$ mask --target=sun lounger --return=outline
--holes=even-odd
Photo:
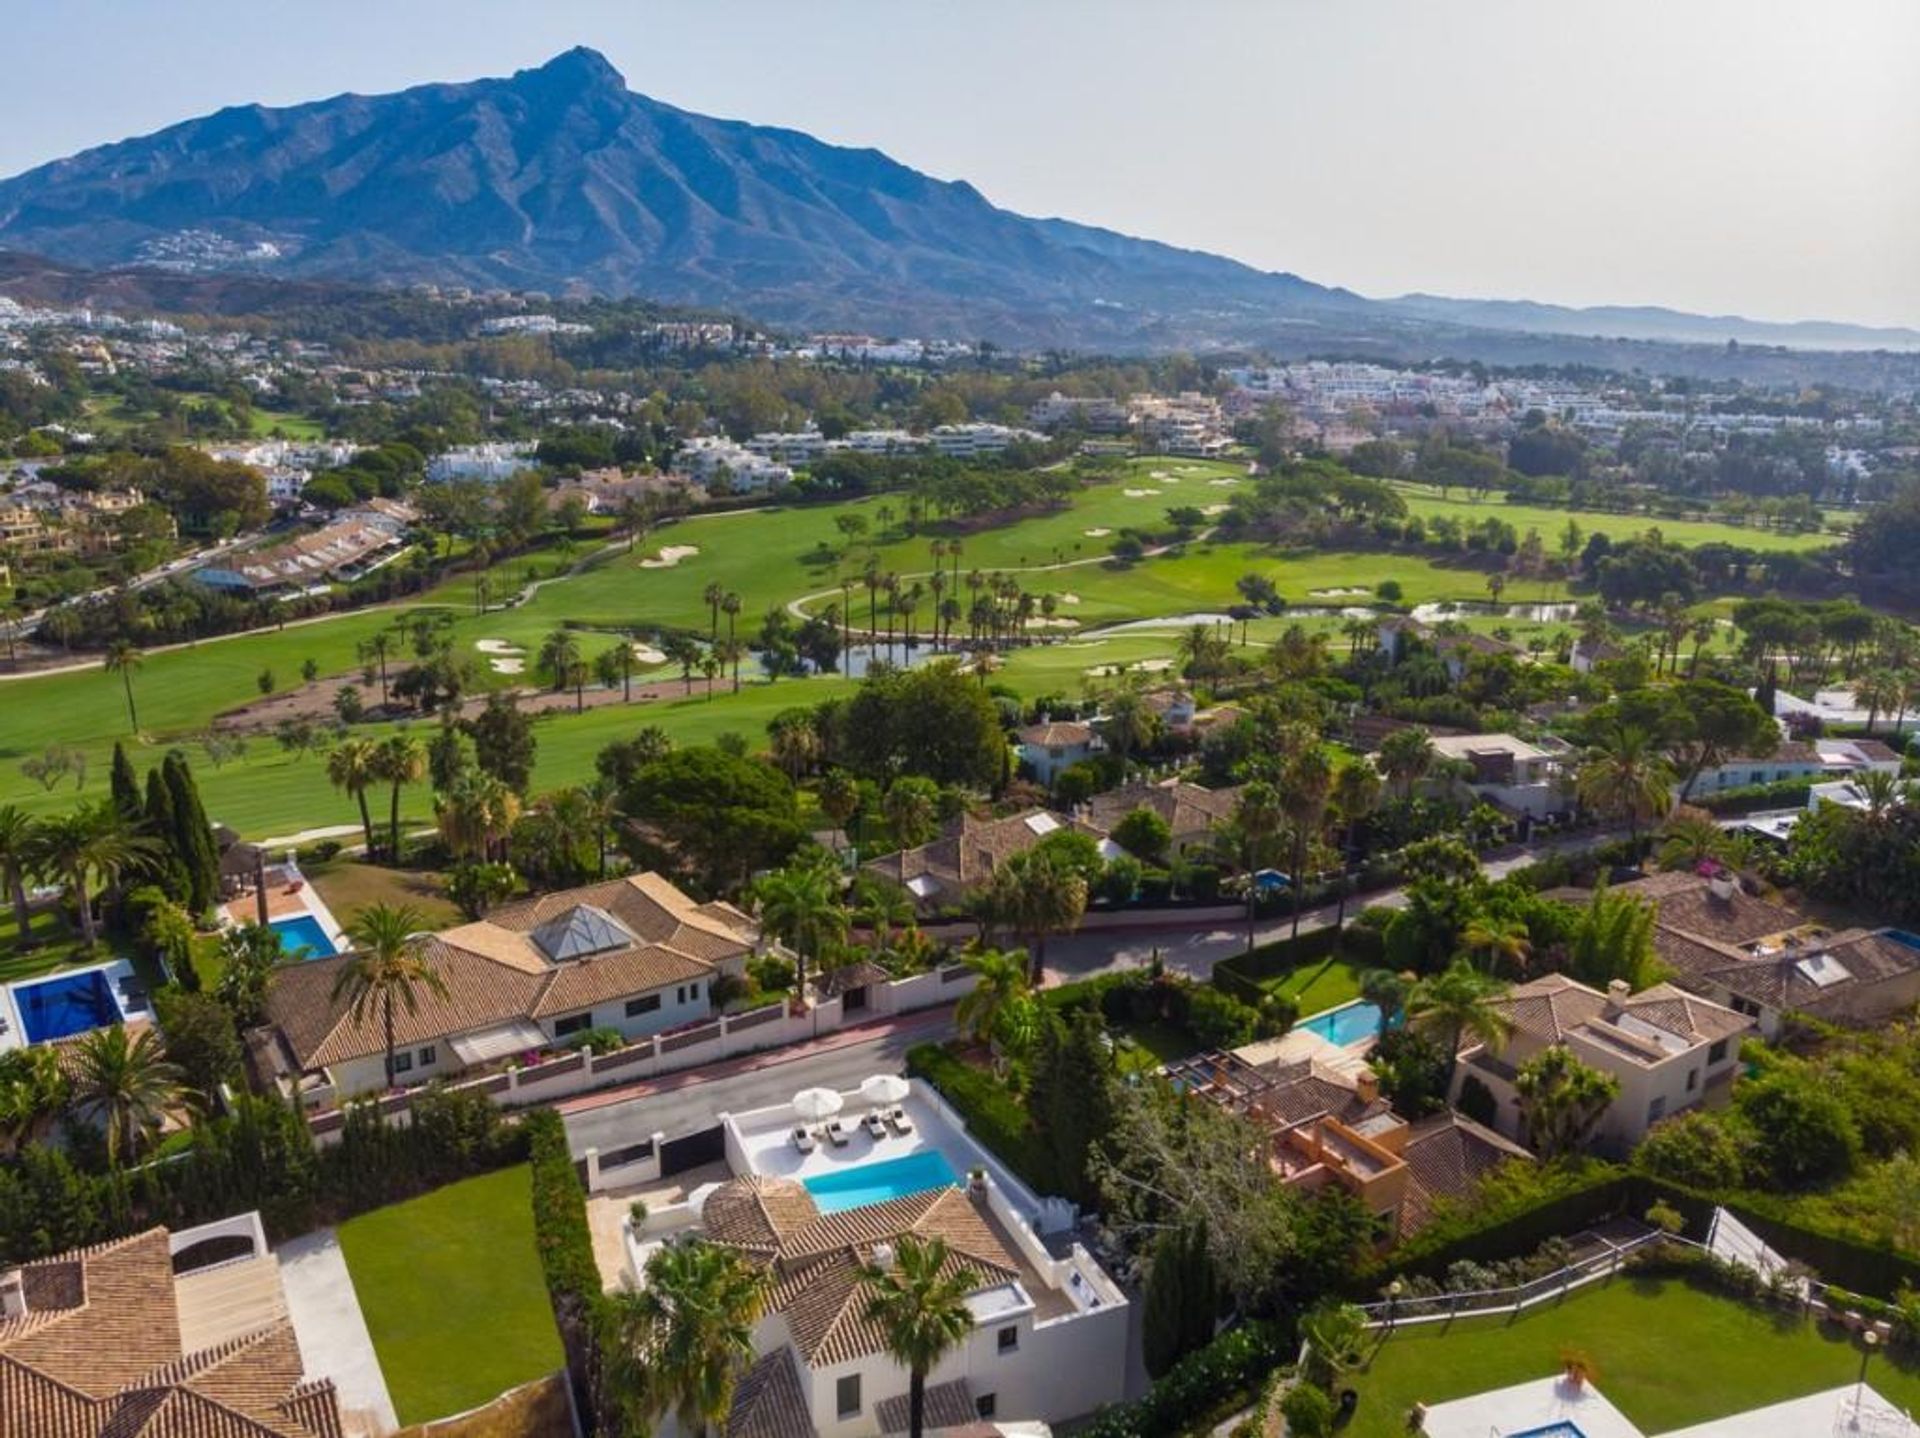
[[[832,1119],[825,1127],[824,1131],[827,1138],[834,1147],[844,1147],[849,1143],[850,1137],[845,1127],[839,1119]]]
[[[803,1154],[813,1153],[817,1146],[814,1136],[803,1126],[796,1126],[791,1132],[791,1140],[796,1150]]]
[[[914,1127],[903,1107],[896,1106],[887,1112],[885,1121],[895,1134],[904,1136],[914,1133]]]
[[[882,1114],[877,1110],[869,1110],[862,1120],[862,1125],[873,1139],[878,1140],[886,1137],[888,1130]]]

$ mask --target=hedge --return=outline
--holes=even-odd
[[[1030,1187],[1042,1193],[1049,1188],[1051,1168],[1030,1117],[1021,1103],[990,1075],[966,1065],[938,1043],[922,1043],[909,1049],[906,1057],[908,1073],[929,1083],[963,1116],[971,1135],[997,1154]]]
[[[1706,794],[1691,794],[1686,803],[1716,815],[1734,815],[1775,808],[1802,808],[1806,807],[1814,778],[1800,778],[1761,785],[1737,787]]]
[[[564,1122],[555,1111],[543,1108],[530,1111],[520,1123],[528,1138],[535,1243],[566,1358],[577,1410],[588,1422],[588,1432],[601,1431],[600,1372],[600,1340],[607,1308],[602,1281],[594,1254],[584,1188],[569,1150]]]
[[[1251,1396],[1270,1372],[1287,1361],[1292,1347],[1292,1334],[1280,1324],[1257,1320],[1225,1331],[1205,1347],[1185,1356],[1139,1400],[1105,1410],[1078,1431],[1079,1438],[1164,1438],[1171,1434],[1207,1430],[1225,1405]]]

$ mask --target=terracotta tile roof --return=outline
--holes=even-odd
[[[980,1423],[974,1395],[968,1380],[964,1378],[927,1386],[924,1394],[924,1421],[927,1432],[969,1428]],[[904,1393],[884,1399],[875,1406],[875,1418],[883,1436],[909,1432],[910,1395]]]
[[[1089,824],[1108,833],[1135,809],[1146,808],[1159,815],[1167,824],[1176,840],[1206,833],[1230,818],[1240,793],[1239,787],[1214,790],[1176,779],[1158,783],[1138,783],[1091,797],[1085,813]]]
[[[1507,1161],[1534,1162],[1528,1150],[1455,1111],[1450,1111],[1418,1121],[1410,1127],[1401,1155],[1410,1179],[1401,1214],[1402,1233],[1412,1233],[1429,1220],[1437,1201],[1470,1199],[1485,1175]]]
[[[1059,747],[1068,748],[1091,745],[1097,737],[1090,724],[1072,721],[1051,721],[1028,726],[1017,731],[1016,737],[1021,745],[1045,748]]]
[[[159,1228],[21,1268],[21,1290],[28,1311],[0,1324],[0,1432],[64,1438],[341,1438],[337,1399],[331,1382],[303,1383],[301,1354],[291,1326],[280,1320],[204,1351],[182,1353],[168,1232]]]
[[[947,1274],[970,1269],[983,1286],[1018,1280],[1021,1263],[961,1189],[945,1187],[823,1215],[779,1235],[770,1253],[764,1238],[749,1244],[734,1244],[771,1268],[774,1283],[767,1308],[785,1316],[793,1346],[803,1361],[816,1366],[833,1366],[883,1351],[885,1335],[866,1316],[867,1292],[859,1273],[878,1245],[896,1243],[905,1236],[943,1239],[949,1250]],[[709,1221],[706,1234],[716,1242],[730,1242],[724,1231],[753,1231],[756,1221],[740,1195],[722,1210],[719,1230]]]
[[[447,988],[444,998],[423,987],[416,992],[414,1010],[395,1004],[396,1041],[403,1045],[428,1043],[518,1019],[553,1016],[711,975],[718,964],[746,957],[758,936],[752,922],[729,905],[698,905],[659,875],[648,873],[555,893],[496,910],[486,920],[456,926],[424,941],[422,956]],[[267,1015],[302,1070],[380,1054],[385,1046],[381,1015],[370,1010],[356,1023],[346,1002],[333,997],[333,986],[349,958],[338,956],[285,967],[277,972],[267,999]],[[535,933],[548,925],[599,935],[621,945],[557,961],[543,952]],[[583,914],[595,916],[592,925],[571,923]]]
[[[1039,807],[1001,819],[981,819],[966,813],[952,823],[943,835],[927,844],[869,861],[863,867],[905,886],[917,879],[932,879],[940,891],[952,896],[985,882],[996,868],[1017,853],[1033,847],[1051,833],[1075,827],[1071,821]]]
[[[707,1235],[717,1241],[773,1256],[785,1238],[815,1222],[821,1216],[814,1200],[801,1182],[752,1174],[723,1182],[708,1196],[701,1214]]]
[[[1617,1006],[1609,997],[1562,974],[1551,974],[1511,989],[1495,1005],[1506,1013],[1515,1029],[1544,1044],[1563,1043],[1576,1034],[1630,1061],[1649,1066],[1667,1057],[1660,1042],[1621,1025],[1623,1017],[1640,1021],[1692,1045],[1714,1042],[1750,1028],[1751,1019],[1663,982],[1630,996]]]
[[[724,1438],[817,1438],[805,1394],[790,1347],[784,1345],[758,1359],[737,1382],[724,1429]]]

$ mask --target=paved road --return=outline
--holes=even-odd
[[[1061,982],[1148,965],[1156,955],[1169,968],[1204,982],[1221,959],[1244,952],[1248,944],[1244,921],[1197,928],[1176,924],[1163,929],[1118,933],[1110,931],[1081,933],[1051,940],[1047,947],[1047,981]],[[1552,844],[1528,847],[1482,863],[1482,872],[1490,879],[1500,879],[1548,854],[1581,852],[1617,837],[1613,832],[1599,832]],[[1405,890],[1398,888],[1349,900],[1345,913],[1349,919],[1363,907],[1400,907],[1406,902]],[[1298,931],[1303,935],[1332,925],[1340,913],[1337,904],[1304,910]],[[1290,914],[1256,926],[1255,943],[1262,944],[1290,937],[1294,929]]]
[[[796,1049],[776,1050],[600,1094],[591,1094],[557,1105],[565,1119],[571,1151],[577,1156],[590,1146],[606,1151],[645,1139],[656,1132],[673,1137],[714,1127],[721,1113],[736,1113],[786,1102],[800,1089],[817,1085],[849,1090],[874,1073],[903,1073],[906,1050],[917,1043],[952,1034],[951,1011],[944,1008],[912,1015],[884,1029],[846,1031]]]

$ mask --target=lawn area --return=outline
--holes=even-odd
[[[1401,1330],[1383,1344],[1353,1383],[1361,1395],[1348,1438],[1392,1438],[1405,1432],[1405,1416],[1414,1402],[1438,1403],[1558,1373],[1562,1349],[1575,1348],[1593,1361],[1596,1387],[1645,1433],[1657,1434],[1849,1383],[1858,1374],[1860,1349],[1838,1332],[1697,1289],[1681,1280],[1622,1278],[1512,1319],[1498,1318]],[[1886,1355],[1875,1357],[1868,1380],[1897,1405],[1910,1409],[1920,1402],[1920,1370]]]
[[[10,904],[0,908],[0,984],[33,977],[79,962],[82,957],[77,935],[67,921],[62,907],[50,906],[36,910],[30,917],[31,948],[21,952],[17,945],[18,933],[12,909]],[[97,959],[109,957],[104,947]]]
[[[1448,515],[1470,523],[1494,516],[1508,522],[1523,536],[1529,528],[1538,530],[1552,553],[1569,517],[1574,519],[1585,533],[1604,533],[1617,542],[1657,526],[1666,540],[1691,546],[1709,542],[1722,542],[1756,550],[1813,550],[1841,542],[1839,536],[1823,533],[1799,533],[1711,520],[1668,520],[1640,514],[1622,514],[1506,503],[1498,490],[1479,500],[1467,498],[1441,498],[1433,487],[1404,480],[1396,483],[1406,500],[1410,514],[1426,517]]]
[[[459,923],[461,915],[456,905],[446,898],[441,875],[428,871],[386,868],[339,856],[332,860],[304,865],[303,871],[334,915],[343,925],[351,924],[357,911],[376,903],[411,906],[421,912],[429,927],[438,929]]]
[[[503,1391],[556,1370],[564,1361],[533,1242],[530,1170],[524,1165],[452,1184],[420,1198],[374,1211],[341,1224],[338,1235],[400,1422],[415,1423],[463,1411],[488,1402]]]
[[[1266,982],[1262,986],[1270,993],[1291,998],[1297,1003],[1301,1017],[1308,1017],[1350,1002],[1360,997],[1360,968],[1336,956],[1325,960],[1304,964],[1287,974]]]

